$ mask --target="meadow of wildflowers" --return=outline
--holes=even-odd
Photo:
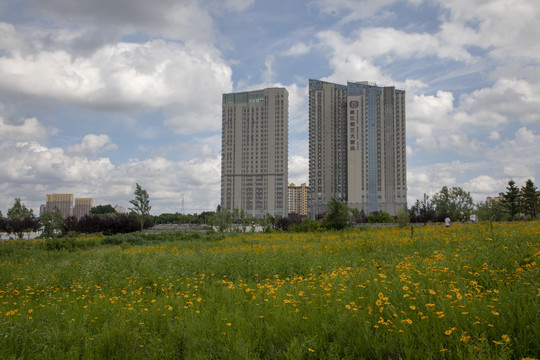
[[[473,225],[416,228],[413,235],[410,229],[374,229],[302,234],[241,234],[224,237],[204,237],[171,241],[151,240],[136,245],[126,242],[115,245],[104,245],[101,238],[59,240],[55,242],[35,241],[10,241],[0,243],[0,359],[265,359],[519,359],[540,357],[540,223],[530,222],[517,224]]]

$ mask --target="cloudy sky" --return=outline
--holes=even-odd
[[[4,215],[17,196],[36,213],[49,193],[72,193],[77,197],[93,197],[95,203],[128,206],[137,182],[149,192],[153,214],[183,210],[190,213],[215,210],[220,198],[221,94],[278,86],[289,90],[289,182],[308,182],[307,85],[310,78],[342,83],[365,80],[406,90],[409,206],[426,193],[435,193],[443,186],[462,186],[478,202],[503,190],[511,177],[521,186],[528,177],[535,181],[540,165],[540,4],[535,0],[179,0],[3,0],[0,5],[0,210]]]

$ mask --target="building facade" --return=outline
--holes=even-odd
[[[67,218],[68,217],[73,216],[73,194],[47,194],[46,197],[45,211],[55,211],[56,208],[58,208],[62,214],[63,218]]]
[[[289,214],[294,213],[303,216],[308,216],[308,199],[310,194],[309,191],[309,187],[305,183],[298,186],[294,184],[290,184],[288,187],[288,210]]]
[[[263,218],[266,214],[287,216],[288,210],[287,193],[288,177],[288,91],[284,88],[268,88],[268,89],[237,93],[223,94],[222,113],[222,150],[221,173],[221,207],[230,211],[234,209],[244,210],[245,215]]]
[[[75,218],[80,219],[86,215],[90,215],[90,211],[93,205],[93,199],[91,198],[75,198],[75,204],[73,214]]]
[[[315,218],[327,212],[327,203],[334,197],[352,208],[363,209],[366,215],[381,210],[395,215],[399,209],[407,207],[406,158],[406,134],[405,91],[397,90],[393,87],[382,87],[365,82],[348,82],[346,86],[317,80],[309,80],[309,151],[310,155],[309,176],[311,190],[310,205],[311,217]]]

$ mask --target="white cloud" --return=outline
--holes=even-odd
[[[507,178],[534,178],[540,167],[540,154],[538,144],[540,144],[540,135],[535,133],[534,131],[525,127],[521,127],[515,133],[513,139],[507,139],[501,142],[494,148],[487,152],[484,156],[493,163],[493,167],[501,169],[498,173]]]
[[[206,210],[212,210],[216,207],[220,197],[220,156],[216,155],[175,162],[158,157],[141,161],[132,160],[115,167],[108,158],[90,159],[83,155],[74,155],[60,148],[48,148],[34,142],[24,142],[14,146],[0,145],[3,155],[0,159],[0,167],[10,170],[0,173],[0,204],[7,208],[14,198],[24,194],[25,203],[37,213],[40,204],[44,203],[46,194],[53,193],[72,193],[79,197],[94,197],[94,204],[118,204],[128,208],[128,203],[133,197],[135,182],[140,184],[149,192],[153,213],[180,211],[179,206],[175,208],[175,199],[179,199],[179,194],[184,194],[187,211],[200,212]]]
[[[289,156],[289,183],[293,183],[299,185],[306,182],[309,186],[308,172],[309,168],[309,161],[308,157],[297,155]]]
[[[13,124],[8,123],[6,119],[0,114],[0,141],[6,142],[27,141],[40,141],[46,139],[54,130],[45,128],[36,118],[31,118],[16,122]]]
[[[409,206],[413,204],[418,199],[423,199],[423,194],[432,195],[440,191],[443,186],[449,186],[447,187],[458,186],[462,187],[466,192],[471,190],[460,183],[460,179],[466,177],[472,172],[486,167],[486,163],[482,162],[463,162],[456,160],[451,162],[439,163],[424,166],[412,167],[410,165],[407,171],[408,201]]]
[[[485,123],[505,122],[510,119],[519,121],[523,123],[537,122],[540,121],[540,86],[523,80],[503,78],[496,81],[492,87],[480,89],[468,94],[463,95],[460,100],[461,109],[468,112],[475,112],[479,114],[485,114]],[[539,78],[530,80],[540,80]]]
[[[295,56],[304,55],[308,53],[311,49],[311,47],[302,42],[296,42],[291,48],[281,54],[284,56]]]
[[[441,37],[448,39],[453,39],[458,46],[477,46],[489,50],[491,56],[498,58],[526,57],[537,59],[540,51],[540,45],[537,40],[540,35],[540,25],[537,20],[540,15],[540,8],[535,0],[518,0],[512,1],[502,0],[462,1],[447,1],[439,0],[438,2],[441,7],[449,10],[447,22],[442,26]]]
[[[218,130],[220,123],[219,119],[221,94],[230,91],[232,87],[231,77],[232,71],[221,58],[221,54],[214,47],[193,43],[182,44],[160,40],[156,40],[143,43],[120,43],[104,46],[88,57],[72,55],[64,50],[42,51],[35,54],[22,54],[19,50],[14,50],[0,57],[0,93],[17,97],[37,97],[65,104],[100,110],[132,111],[163,108],[168,118],[165,123],[172,127],[174,131],[185,134],[203,130]]]
[[[116,144],[112,143],[108,135],[102,134],[101,135],[89,134],[84,137],[81,143],[70,147],[66,148],[66,153],[79,155],[88,154],[97,154],[102,152],[106,152],[111,150],[115,150],[119,147]]]
[[[345,23],[374,17],[375,15],[379,16],[387,16],[384,14],[380,14],[381,10],[397,1],[398,0],[313,0],[312,4],[320,8],[321,12],[327,15],[339,16],[342,17],[341,23]]]
[[[262,75],[262,78],[264,82],[268,83],[272,83],[275,76],[275,72],[272,68],[275,61],[275,57],[272,55],[268,55],[266,58],[264,65],[265,65],[265,70]]]

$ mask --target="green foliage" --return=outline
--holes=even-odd
[[[512,359],[537,358],[540,329],[537,294],[539,230],[537,221],[524,223],[487,225],[415,228],[415,238],[411,239],[408,229],[390,228],[302,234],[240,234],[220,240],[222,234],[196,235],[148,234],[130,234],[144,239],[143,245],[132,245],[126,241],[117,246],[101,246],[98,239],[0,241],[0,317],[0,359],[400,359]],[[76,246],[88,241],[84,251]]]
[[[368,218],[368,223],[394,223],[395,219],[387,212],[382,211],[380,212],[371,214]]]
[[[117,212],[113,206],[109,204],[107,205],[98,205],[94,207],[91,208],[90,213],[92,215],[113,215],[117,214]]]
[[[503,198],[501,202],[505,207],[506,211],[509,213],[511,221],[513,221],[516,215],[520,212],[521,206],[521,198],[520,193],[518,188],[513,180],[509,180],[507,188],[507,192],[503,194]]]
[[[23,204],[22,205],[21,200],[20,198],[16,198],[14,204],[7,212],[7,218],[11,220],[11,219],[15,219],[20,220],[30,217],[33,217],[33,210],[29,209]]]
[[[40,216],[40,220],[43,227],[42,237],[49,238],[59,236],[62,230],[64,221],[61,211],[55,207],[54,211],[46,211]]]
[[[151,207],[149,201],[149,197],[147,191],[145,190],[137,183],[136,185],[136,189],[134,193],[135,199],[129,202],[134,206],[128,209],[136,214],[139,218],[140,222],[140,231],[143,231],[145,221],[149,214]]]
[[[459,187],[453,187],[449,189],[446,185],[440,191],[433,196],[432,201],[436,211],[438,221],[442,221],[447,215],[454,221],[468,220],[474,207],[474,204],[470,193],[465,191]]]
[[[333,197],[328,205],[329,210],[328,215],[323,224],[327,229],[341,230],[349,226],[350,218],[350,211],[347,205],[338,201],[338,200]]]
[[[405,209],[399,209],[397,213],[397,222],[401,228],[409,225],[410,223],[410,213]]]
[[[498,222],[511,220],[503,204],[499,201],[492,201],[487,202],[481,202],[477,204],[475,212],[477,216],[479,221],[493,221]]]
[[[127,243],[133,245],[139,245],[144,243],[145,237],[138,234],[119,234],[121,235],[106,236],[102,241],[103,244],[110,245],[119,245],[123,243]]]
[[[289,230],[291,232],[317,232],[322,230],[320,224],[316,221],[308,218],[304,218],[299,224],[294,224],[290,225]]]
[[[522,203],[522,208],[524,213],[529,216],[530,219],[536,219],[537,210],[540,205],[540,197],[537,193],[537,188],[532,180],[528,179],[525,184],[521,191]]]
[[[350,209],[351,213],[351,220],[353,224],[366,223],[367,221],[367,217],[363,208],[360,212],[357,208],[352,208]]]
[[[7,212],[7,218],[5,222],[4,226],[8,233],[12,234],[16,234],[19,239],[22,239],[24,232],[36,231],[40,228],[40,224],[39,220],[34,218],[33,210],[29,209],[22,203],[20,198],[16,198],[13,206]]]

